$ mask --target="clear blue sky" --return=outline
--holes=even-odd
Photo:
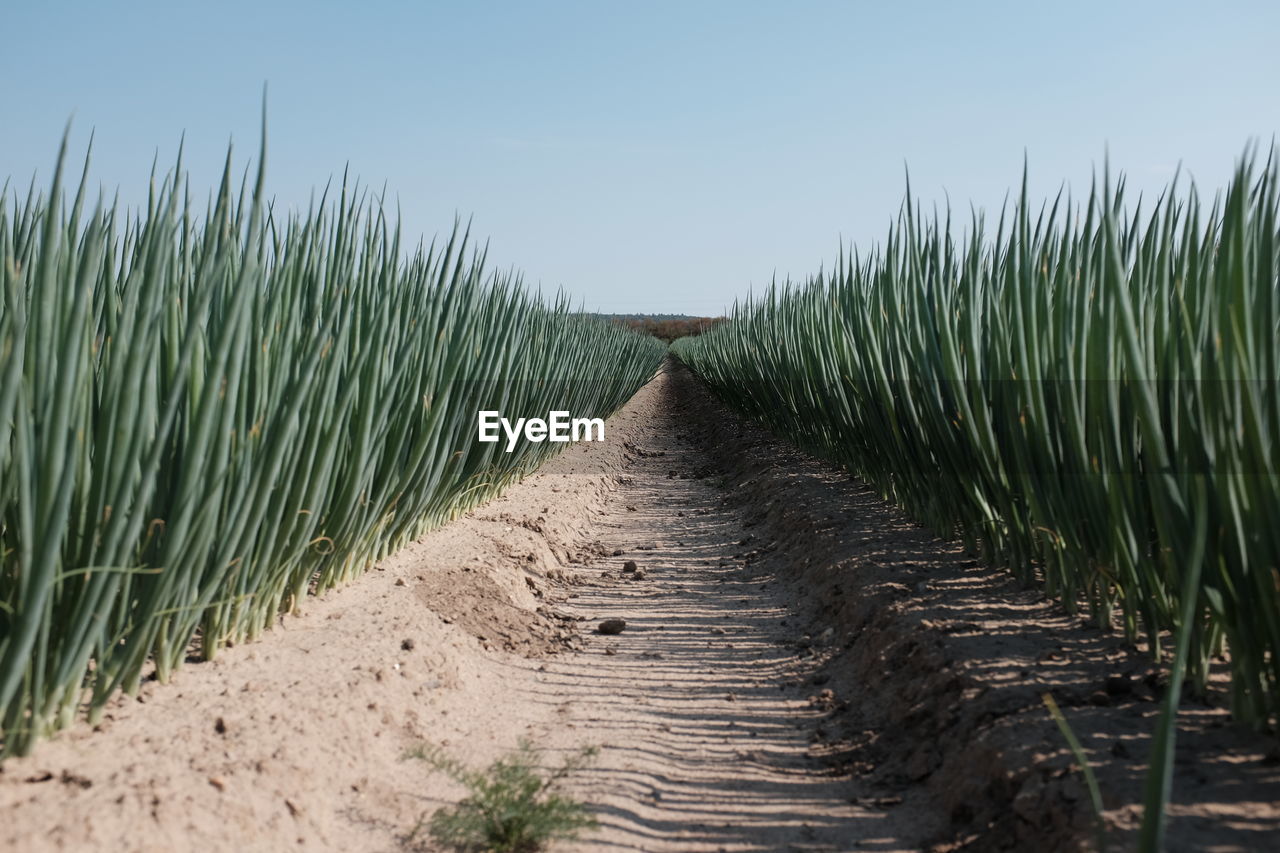
[[[1219,187],[1251,137],[1268,144],[1280,126],[1280,2],[752,2],[748,0],[451,2],[43,2],[6,3],[0,23],[0,177],[47,180],[63,126],[74,114],[73,151],[80,152],[96,128],[93,178],[132,204],[142,199],[153,155],[170,164],[184,130],[193,188],[210,188],[230,137],[243,164],[256,151],[261,85],[270,84],[269,189],[281,205],[300,205],[344,165],[400,202],[406,230],[415,236],[447,230],[456,214],[474,216],[475,232],[490,239],[494,264],[522,268],[530,285],[565,289],[592,309],[713,314],[774,274],[803,276],[835,256],[840,236],[865,246],[881,239],[902,198],[904,160],[921,199],[998,206],[1029,156],[1034,193],[1050,194],[1065,180],[1081,191],[1106,150],[1136,188],[1158,189],[1181,161],[1205,191]]]

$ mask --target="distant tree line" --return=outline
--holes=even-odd
[[[627,326],[637,331],[650,335],[668,343],[682,337],[699,335],[719,323],[724,322],[725,317],[698,317],[683,315],[640,315],[618,316],[614,315],[613,321]]]

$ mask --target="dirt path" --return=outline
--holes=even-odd
[[[609,421],[606,443],[575,446],[499,498],[407,548],[348,587],[312,601],[257,643],[226,650],[214,663],[187,666],[169,685],[146,683],[139,697],[115,701],[96,730],[82,724],[0,769],[0,850],[424,850],[410,835],[425,814],[462,796],[459,788],[404,754],[426,743],[474,766],[488,763],[526,738],[553,755],[598,745],[599,757],[573,784],[601,823],[575,850],[714,851],[1081,849],[1092,836],[1093,816],[1073,762],[1039,698],[1053,691],[1085,745],[1100,780],[1116,850],[1135,826],[1143,764],[1160,685],[1157,673],[1117,637],[1100,632],[907,521],[865,487],[729,416],[683,371],[668,369]],[[1176,781],[1172,850],[1280,848],[1280,769],[1266,742],[1228,727],[1226,712],[1212,702],[1186,705]],[[623,634],[605,637],[592,630],[605,617],[627,621]],[[627,560],[635,560],[644,578],[622,571]]]
[[[847,850],[857,834],[850,823],[860,816],[849,782],[827,772],[813,751],[812,734],[823,713],[807,700],[814,690],[805,688],[813,659],[797,657],[787,619],[793,604],[788,589],[743,566],[743,555],[754,538],[743,511],[730,505],[705,452],[686,437],[669,388],[663,387],[660,413],[635,434],[636,455],[622,499],[611,502],[599,521],[602,539],[617,543],[622,554],[595,562],[602,575],[566,608],[592,625],[610,617],[626,620],[627,630],[618,637],[592,636],[584,653],[553,658],[538,679],[533,700],[556,704],[556,720],[538,728],[538,742],[571,748],[584,742],[602,745],[602,755],[589,784],[599,808],[603,831],[581,849],[686,850]],[[626,561],[637,562],[642,580],[624,571]]]

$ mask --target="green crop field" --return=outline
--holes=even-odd
[[[674,345],[675,352],[723,399],[817,454],[845,465],[934,529],[1055,595],[1069,608],[1086,607],[1103,627],[1118,623],[1132,640],[1145,640],[1156,660],[1165,660],[1173,636],[1173,697],[1184,674],[1202,689],[1215,659],[1229,662],[1233,715],[1259,728],[1273,724],[1280,709],[1280,391],[1280,168],[1245,158],[1222,198],[1211,203],[1171,186],[1161,200],[1126,211],[1123,186],[1103,180],[1083,203],[1064,196],[1036,206],[1025,191],[994,226],[976,214],[960,230],[948,213],[927,215],[908,201],[880,251],[842,257],[834,269],[740,305],[728,323]]]
[[[230,153],[220,188],[205,209],[193,204],[179,168],[154,182],[147,209],[133,212],[88,199],[85,180],[65,199],[65,149],[49,194],[0,195],[0,727],[5,753],[22,753],[86,705],[92,717],[117,690],[134,691],[151,668],[163,682],[188,655],[193,639],[206,659],[226,643],[253,638],[305,595],[341,584],[404,542],[494,494],[547,457],[556,445],[522,443],[515,453],[475,441],[476,410],[488,407],[535,414],[562,408],[586,416],[605,416],[627,400],[655,371],[666,348],[654,339],[529,296],[513,274],[486,274],[483,255],[457,227],[444,243],[405,248],[387,209],[365,190],[343,185],[304,214],[278,216],[264,196],[265,145],[254,185],[233,185]]]
[[[0,851],[478,851],[1211,853],[1280,849],[1280,86],[1280,3],[771,2],[767,0],[433,3],[11,2],[0,16],[0,308]]]

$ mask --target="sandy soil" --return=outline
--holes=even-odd
[[[81,725],[0,769],[0,850],[404,850],[419,818],[462,795],[457,787],[404,753],[425,742],[474,765],[490,761],[526,737],[553,755],[599,745],[599,759],[572,784],[601,821],[597,831],[567,850],[752,850],[1085,849],[1094,825],[1082,782],[1038,696],[1052,690],[1096,764],[1116,850],[1130,843],[1160,679],[1140,655],[912,525],[863,486],[729,416],[683,371],[670,369],[644,389],[608,425],[608,443],[575,446],[498,499],[402,551],[347,588],[313,600],[264,638],[113,703],[100,727]],[[1233,728],[1214,698],[1185,707],[1170,849],[1181,850],[1280,850],[1280,758],[1268,741]],[[628,623],[618,637],[592,633],[597,621],[614,616]],[[640,580],[621,570],[628,559],[644,570]]]

